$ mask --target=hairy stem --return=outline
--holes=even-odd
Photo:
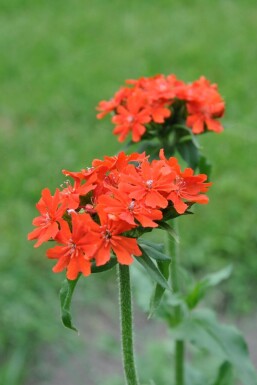
[[[135,362],[134,358],[133,335],[133,327],[132,304],[131,294],[130,279],[130,275],[129,266],[118,264],[117,272],[118,272],[119,291],[120,305],[121,336],[122,349],[123,357],[123,363],[124,373],[127,385],[139,385],[137,377]]]
[[[179,244],[169,237],[169,248],[172,260],[171,265],[170,278],[171,276],[171,285],[174,293],[178,293],[180,291],[179,278]],[[175,385],[184,385],[184,340],[176,340],[175,343]],[[175,315],[177,323],[179,323],[181,318],[181,309],[179,305],[175,309]],[[179,239],[179,232],[177,220],[173,220],[173,227],[177,234]]]

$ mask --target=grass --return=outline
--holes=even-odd
[[[196,215],[190,220],[181,219],[183,261],[199,272],[215,270],[218,266],[233,262],[235,267],[233,276],[226,288],[226,299],[232,308],[240,313],[252,310],[256,284],[257,260],[255,256],[257,241],[255,227],[256,195],[255,191],[257,130],[256,126],[257,116],[255,92],[257,81],[255,45],[257,12],[254,0],[180,1],[173,0],[121,2],[117,0],[106,1],[100,0],[91,1],[2,0],[0,15],[0,47],[1,51],[0,72],[1,91],[0,96],[0,114],[1,188],[1,242],[0,259],[2,295],[0,301],[3,311],[0,336],[1,345],[0,356],[7,357],[1,369],[9,385],[19,384],[24,370],[12,369],[25,367],[22,361],[28,351],[35,350],[37,342],[58,341],[58,288],[63,276],[53,276],[50,271],[50,262],[44,260],[44,250],[35,250],[26,240],[26,235],[31,229],[31,221],[36,212],[34,206],[43,187],[48,186],[53,190],[63,181],[62,168],[78,170],[91,162],[92,158],[114,153],[120,147],[111,133],[112,128],[108,120],[98,122],[95,117],[95,107],[98,101],[110,97],[126,78],[174,73],[186,81],[194,80],[203,74],[217,84],[227,103],[227,109],[224,121],[225,131],[222,135],[207,135],[201,139],[204,151],[214,164],[211,202],[208,206],[199,208]],[[221,294],[216,301],[224,300]]]

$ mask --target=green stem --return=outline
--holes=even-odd
[[[179,291],[179,280],[178,273],[179,253],[179,245],[178,241],[176,241],[168,235],[169,243],[169,249],[171,257],[171,263],[170,265],[171,269],[170,273],[171,281],[171,285],[174,293],[178,293]],[[173,219],[172,224],[173,228],[177,235],[179,241],[178,226],[177,220]]]
[[[182,340],[176,340],[175,345],[175,384],[178,385],[183,385],[184,383],[184,341]]]
[[[120,305],[121,334],[121,338],[123,358],[123,363],[124,373],[127,385],[139,385],[137,377],[135,362],[134,358],[133,337],[133,330],[132,307],[131,291],[130,282],[130,275],[129,266],[118,264],[117,272],[118,272],[119,291]]]
[[[180,291],[179,278],[179,244],[169,237],[169,249],[171,254],[171,258],[172,258],[170,275],[171,279],[171,285],[174,293],[178,293]],[[175,343],[175,385],[184,385],[184,340],[176,340]],[[180,322],[181,316],[181,307],[177,306],[175,309],[175,316],[178,323]],[[179,232],[177,220],[173,220],[173,226],[179,238]]]

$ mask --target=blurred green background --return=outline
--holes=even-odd
[[[184,81],[192,81],[203,75],[219,85],[219,89],[226,101],[225,130],[222,135],[209,134],[200,139],[204,152],[213,163],[211,198],[209,205],[197,208],[195,216],[180,219],[183,264],[199,275],[213,271],[232,262],[235,270],[231,279],[218,290],[211,300],[222,313],[235,319],[246,317],[250,319],[256,310],[257,270],[256,193],[256,170],[257,120],[256,95],[257,73],[256,69],[257,5],[255,0],[178,1],[166,0],[146,0],[125,2],[116,0],[0,0],[0,84],[1,214],[0,218],[1,234],[0,263],[1,275],[0,362],[0,385],[60,384],[117,385],[122,383],[118,335],[116,279],[114,271],[81,281],[75,297],[74,311],[81,334],[81,338],[62,328],[59,316],[58,290],[65,275],[52,275],[51,264],[44,256],[45,247],[34,249],[33,244],[26,241],[26,235],[32,229],[31,222],[36,213],[35,205],[42,189],[47,185],[52,191],[63,182],[62,169],[78,170],[88,165],[93,158],[114,154],[120,147],[112,133],[112,127],[108,119],[98,122],[95,117],[95,107],[100,99],[108,99],[127,78],[174,73]],[[167,357],[159,343],[161,337],[164,345],[168,344],[164,330],[139,313],[136,319],[139,357],[144,380],[152,376],[159,383],[165,383],[165,363]],[[153,354],[157,357],[154,363],[149,359]]]

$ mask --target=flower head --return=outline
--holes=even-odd
[[[138,79],[130,79],[126,81],[128,87],[124,87],[119,90],[110,101],[104,101],[100,102],[97,108],[100,112],[96,117],[101,118],[111,111],[113,114],[112,121],[115,125],[113,133],[119,136],[119,141],[123,142],[131,132],[132,136],[132,141],[138,142],[144,138],[147,132],[155,132],[155,136],[158,135],[156,124],[163,128],[168,129],[172,132],[172,125],[177,123],[181,124],[182,119],[194,134],[200,134],[208,130],[220,133],[223,129],[219,120],[224,114],[225,105],[224,101],[218,91],[216,84],[212,84],[203,76],[192,83],[186,83],[179,79],[173,74],[166,76],[160,74],[150,77],[142,77]]]
[[[47,258],[58,260],[52,271],[59,272],[67,269],[67,279],[76,279],[79,273],[86,276],[90,274],[92,265],[101,266],[107,264],[111,258],[116,258],[118,263],[128,265],[132,263],[135,257],[140,257],[142,253],[137,242],[136,234],[142,234],[152,228],[158,228],[160,220],[164,220],[163,210],[167,213],[173,205],[178,214],[183,214],[191,202],[207,203],[208,199],[205,193],[211,184],[206,182],[207,177],[203,174],[195,175],[192,169],[181,170],[176,158],[172,157],[165,159],[164,150],[160,150],[160,159],[150,161],[145,153],[134,153],[127,155],[123,152],[111,157],[106,156],[103,160],[95,159],[89,169],[84,169],[79,172],[64,171],[65,175],[73,179],[74,184],[66,183],[66,187],[61,191],[57,188],[53,197],[47,188],[42,191],[42,197],[36,205],[41,215],[33,220],[33,224],[38,227],[28,235],[28,239],[37,239],[36,247],[49,240],[56,241],[57,245],[47,250]]]

